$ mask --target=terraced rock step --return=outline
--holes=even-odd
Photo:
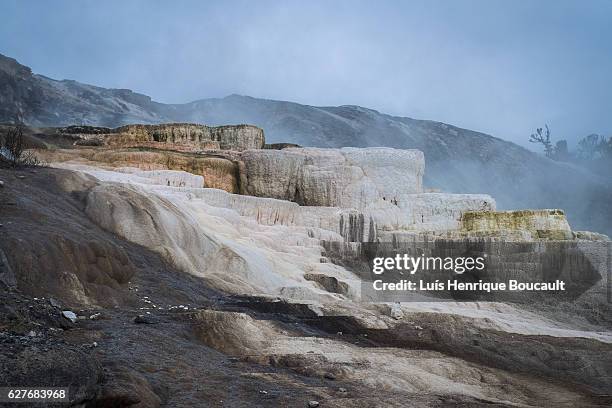
[[[74,144],[84,146],[144,147],[160,147],[174,150],[193,151],[209,149],[233,150],[240,151],[250,149],[263,149],[265,142],[263,130],[254,126],[246,125],[232,125],[212,127],[203,125],[188,123],[169,123],[158,125],[127,125],[112,129],[108,128],[84,126],[71,126],[57,129],[57,135],[62,136],[69,136],[75,139]]]

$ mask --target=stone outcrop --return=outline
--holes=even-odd
[[[198,155],[190,153],[156,150],[126,149],[95,149],[82,152],[79,157],[85,158],[87,163],[109,166],[116,168],[129,167],[152,171],[157,170],[174,170],[187,172],[203,177],[204,181],[202,187],[214,188],[233,193],[240,193],[240,187],[239,170],[240,162],[227,152],[218,152]],[[67,155],[58,160],[58,154],[54,154],[53,158],[57,161],[72,161],[79,156]]]
[[[128,125],[113,129],[109,129],[103,134],[104,128],[86,126],[72,127],[60,129],[60,134],[67,134],[79,139],[74,144],[81,145],[99,146],[104,145],[118,147],[149,147],[191,152],[205,150],[232,150],[241,151],[249,149],[262,149],[265,144],[263,129],[250,125],[233,125],[213,127],[198,124],[184,123],[171,123],[156,125],[144,125],[140,124]]]
[[[403,230],[416,231],[453,231],[461,228],[461,220],[464,213],[471,211],[490,211],[495,210],[496,206],[495,200],[488,195],[480,194],[421,193],[415,194],[405,194],[401,196],[396,205],[391,205],[387,202],[380,202],[376,205],[371,205],[368,212],[380,231],[399,231]]]
[[[206,189],[197,189],[118,183],[105,183],[93,188],[87,195],[85,211],[96,224],[128,240],[153,250],[179,269],[200,277],[217,289],[231,293],[282,293],[298,287],[300,296],[311,299],[334,296],[310,283],[304,277],[304,273],[318,273],[347,278],[349,273],[330,263],[320,263],[322,256],[321,240],[343,240],[339,234],[318,228],[290,225],[258,223],[252,216],[243,216],[232,208],[209,205],[204,199],[198,199],[192,195],[194,191],[206,191]],[[92,173],[102,180],[107,179],[109,172]],[[213,193],[228,194],[215,189]],[[312,215],[311,222],[316,222],[316,217]],[[341,215],[336,218],[339,224]]]
[[[353,208],[362,212],[367,224],[371,223],[377,232],[402,230],[421,231],[456,230],[461,228],[461,218],[465,211],[495,211],[495,201],[489,195],[469,194],[424,193],[422,185],[424,158],[420,151],[383,148],[346,148],[340,149],[288,148],[280,151],[260,150],[249,150],[242,153],[241,157],[244,167],[246,184],[240,189],[246,194],[292,201],[305,206],[315,206]]]
[[[216,189],[184,189],[178,194],[186,194],[190,201],[199,201],[214,207],[230,209],[235,211],[242,216],[257,220],[258,224],[273,226],[272,225],[304,228],[309,236],[319,239],[334,240],[343,240],[349,242],[365,242],[374,240],[376,235],[376,226],[368,216],[358,210],[334,207],[324,207],[300,206],[295,203],[282,200],[232,194]],[[172,194],[172,189],[157,188],[156,190],[165,194]]]
[[[85,191],[94,184],[94,179],[81,173],[44,169],[36,173],[28,173],[27,177],[2,189],[2,213],[0,245],[0,286],[13,287],[33,296],[62,298],[67,302],[77,305],[117,305],[123,297],[122,288],[134,275],[138,269],[124,244],[94,224],[82,214],[78,194],[71,195],[63,192]]]
[[[556,209],[548,209],[544,210],[526,210],[497,212],[491,211],[472,211],[464,213],[462,219],[462,230],[469,233],[492,234],[504,234],[509,236],[519,234],[525,239],[537,239],[570,240],[574,238],[570,227],[563,211]]]
[[[243,152],[242,157],[245,166],[246,182],[243,191],[250,195],[294,201],[302,205],[352,208],[364,210],[374,202],[381,200],[396,204],[403,193],[421,193],[424,162],[423,152],[415,150],[402,150],[387,148],[375,148],[359,149],[353,148],[331,149],[303,148],[289,148],[278,151],[274,150],[250,150]]]

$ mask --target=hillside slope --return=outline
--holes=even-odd
[[[248,123],[264,128],[267,142],[289,142],[307,146],[333,147],[348,146],[383,146],[421,149],[426,155],[425,183],[427,187],[453,192],[487,193],[497,198],[499,208],[564,208],[574,229],[586,229],[612,234],[612,180],[596,176],[579,167],[552,161],[517,145],[485,134],[437,122],[385,115],[376,111],[356,106],[320,107],[234,95],[223,98],[206,99],[183,104],[161,104],[144,95],[123,89],[107,89],[67,80],[58,81],[36,74],[13,59],[0,55],[0,122],[12,121],[17,117],[34,126],[59,126],[75,124],[87,124],[113,127],[131,123],[193,122],[217,125],[232,123]]]

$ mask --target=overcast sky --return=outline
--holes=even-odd
[[[11,56],[41,74],[58,79],[72,79],[106,87],[129,88],[152,96],[156,101],[176,103],[211,97],[222,97],[232,93],[318,105],[357,104],[390,114],[436,120],[488,133],[524,144],[533,128],[548,123],[555,137],[573,140],[590,133],[612,134],[612,1],[516,1],[324,1],[58,1],[1,0],[0,53]]]

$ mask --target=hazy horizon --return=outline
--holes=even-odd
[[[272,2],[182,2],[178,4],[138,1],[97,3],[90,1],[3,1],[0,8],[6,20],[0,28],[0,52],[32,68],[33,72],[56,79],[71,79],[108,88],[128,88],[164,103],[180,103],[235,94],[289,101],[316,106],[359,105],[392,115],[434,120],[487,133],[535,149],[527,140],[534,128],[548,124],[555,140],[568,139],[570,144],[590,133],[612,134],[612,95],[612,41],[612,1],[570,1],[515,2],[471,1],[457,2]]]

